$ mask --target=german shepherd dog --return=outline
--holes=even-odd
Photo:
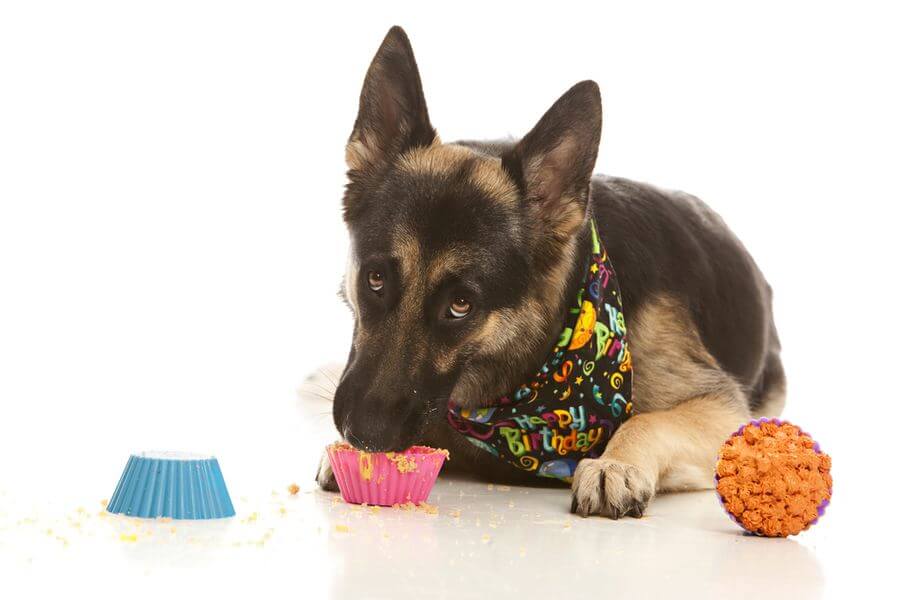
[[[615,432],[600,459],[582,459],[573,476],[571,510],[579,515],[640,516],[656,492],[710,488],[718,446],[751,416],[779,414],[784,404],[785,382],[771,307],[771,291],[750,255],[718,216],[696,197],[614,177],[593,176],[601,130],[601,98],[597,84],[586,80],[569,89],[520,141],[442,143],[431,123],[410,42],[401,28],[391,28],[368,69],[360,97],[358,115],[346,149],[348,180],[342,206],[352,245],[342,293],[356,320],[348,362],[334,392],[333,419],[344,439],[365,451],[397,451],[418,443],[450,449],[450,466],[495,481],[534,484],[539,478],[506,464],[468,442],[447,423],[447,400],[452,399],[464,408],[489,405],[535,372],[556,340],[591,251],[590,219],[595,219],[619,278],[628,327],[634,372],[633,415]],[[337,489],[326,459],[316,475],[321,487]]]

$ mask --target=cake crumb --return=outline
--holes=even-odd
[[[482,537],[482,542],[485,543],[489,543],[491,539],[491,537],[489,534],[485,533]]]
[[[417,468],[417,464],[413,457],[393,452],[388,452],[384,455],[392,462],[399,473],[406,473],[415,471]]]
[[[287,509],[284,507],[280,507],[279,512],[282,516],[286,516],[287,514]]]
[[[293,483],[289,485],[287,489],[290,495],[294,496],[298,494],[300,490],[300,487],[295,483]]]
[[[497,488],[498,491],[507,492],[511,490],[511,487],[506,485],[498,485]]]
[[[335,531],[339,533],[348,533],[350,532],[350,528],[348,526],[340,524],[336,524],[338,525],[335,525]]]
[[[138,537],[136,533],[128,534],[123,533],[119,536],[120,541],[132,543],[137,541]]]

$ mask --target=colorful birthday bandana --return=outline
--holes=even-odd
[[[517,467],[541,476],[570,480],[580,459],[598,457],[619,425],[631,415],[632,365],[626,339],[626,330],[620,291],[612,264],[592,222],[592,254],[583,285],[568,313],[563,330],[545,363],[529,381],[496,402],[496,406],[464,410],[451,401],[448,414],[450,424],[476,446]]]

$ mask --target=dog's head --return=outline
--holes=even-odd
[[[350,358],[335,395],[334,417],[337,428],[351,444],[370,451],[401,450],[416,442],[429,421],[445,418],[448,397],[465,407],[488,403],[521,382],[551,345],[563,316],[566,292],[587,217],[590,179],[595,162],[601,127],[600,95],[595,83],[587,81],[572,87],[521,141],[479,146],[472,144],[443,144],[431,124],[411,46],[403,30],[396,27],[389,32],[369,68],[360,97],[359,112],[346,149],[349,181],[344,198],[344,213],[352,244],[343,293],[356,318]]]

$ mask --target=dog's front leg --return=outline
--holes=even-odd
[[[600,458],[582,460],[576,469],[573,480],[571,511],[582,516],[598,514],[615,519],[624,516],[640,517],[657,491],[702,489],[712,487],[717,450],[727,437],[749,418],[746,402],[737,388],[692,398],[666,410],[637,414],[624,423],[614,435]]]
[[[323,490],[331,492],[337,492],[339,489],[330,462],[327,452],[323,452],[316,475],[316,483]]]

